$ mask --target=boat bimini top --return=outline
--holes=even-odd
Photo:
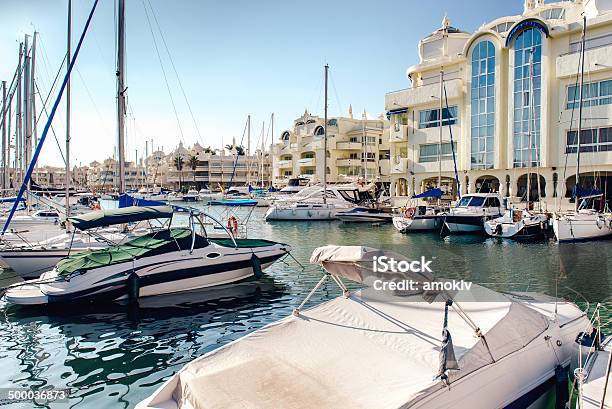
[[[76,228],[83,231],[100,227],[157,219],[171,219],[174,211],[172,206],[145,206],[143,207],[135,206],[121,208],[95,211],[80,215],[67,218],[72,224]]]

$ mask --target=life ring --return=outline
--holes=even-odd
[[[406,209],[405,213],[404,214],[406,218],[411,218],[415,215],[416,211],[417,210],[413,207]]]

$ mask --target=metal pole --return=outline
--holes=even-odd
[[[533,93],[533,80],[532,75],[533,53],[533,46],[530,52],[529,62],[530,76],[529,96],[528,129],[528,144],[529,150],[528,154],[527,179],[526,183],[527,189],[527,197],[526,195],[527,205],[526,207],[528,211],[529,209],[531,183],[530,178],[532,158],[532,147],[533,143],[532,138],[532,132],[533,128],[532,124],[533,116],[533,107],[531,104],[531,97]]]
[[[71,99],[70,78],[68,77],[66,88],[66,126],[65,149],[65,210],[67,219],[70,215],[70,205],[69,201],[70,183],[70,124],[71,104],[70,106]],[[71,18],[71,6],[72,0],[68,0],[67,27],[67,71],[69,68],[72,56],[71,55],[71,27],[72,23]]]
[[[274,113],[272,113],[271,116],[271,143],[273,143],[274,139]],[[270,163],[269,172],[269,176],[270,188],[272,185],[272,168]]]
[[[579,206],[578,193],[579,182],[580,160],[580,149],[581,145],[580,141],[582,126],[583,95],[584,70],[585,50],[586,22],[586,14],[583,18],[583,27],[581,43],[581,52],[580,54],[581,62],[579,90],[579,116],[577,132],[577,163],[576,167],[575,188],[575,205],[577,211]]]
[[[15,149],[15,179],[18,183],[16,184],[21,184],[22,176],[21,168],[22,164],[22,123],[22,75],[23,43],[20,43],[19,50],[18,71],[17,88],[16,111],[16,126]]]
[[[25,61],[24,66],[23,93],[23,97],[24,133],[22,149],[23,149],[23,161],[22,161],[24,173],[29,164],[31,153],[32,118],[31,115],[31,69],[30,70],[31,57],[29,43],[29,35],[26,33],[24,40],[25,47],[24,54]],[[30,189],[30,181],[28,181],[28,192]],[[29,200],[25,202],[29,204]],[[29,211],[29,206],[27,206],[27,207]]]
[[[328,111],[328,76],[329,66],[327,63],[324,67],[325,80],[324,99],[325,103],[324,108],[324,150],[323,154],[324,158],[323,163],[323,183],[324,187],[323,192],[323,203],[327,204],[326,198],[327,186],[327,133]]]
[[[2,81],[2,110],[3,114],[2,123],[2,191],[3,189],[2,195],[4,195],[6,190],[7,180],[8,165],[7,160],[7,152],[9,144],[7,144],[6,123],[7,114],[6,105],[6,81]]]
[[[118,144],[119,166],[119,193],[124,194],[126,189],[125,178],[125,119],[126,113],[125,90],[125,62],[124,58],[125,48],[125,0],[118,0],[117,37],[117,54],[117,67],[116,71],[117,79],[117,109],[118,131]]]
[[[33,34],[32,54],[31,61],[31,83],[30,87],[31,103],[31,107],[30,111],[33,125],[32,126],[32,135],[34,138],[34,145],[38,144],[37,128],[36,101],[35,95],[36,91],[35,82],[35,72],[36,52],[36,48],[38,32],[35,31]],[[38,178],[34,179],[37,183]],[[30,150],[31,148],[31,142],[30,144]],[[38,163],[36,165],[38,168]]]
[[[443,120],[443,91],[444,75],[442,67],[440,70],[440,86],[439,109],[439,131],[438,154],[438,186],[441,190],[442,186],[441,184],[442,170],[442,155],[441,151],[442,145]],[[449,112],[449,121],[450,119],[450,110]]]
[[[247,185],[250,185],[251,169],[250,157],[251,153],[251,115],[249,114],[247,118]]]

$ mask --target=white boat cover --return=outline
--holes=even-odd
[[[374,300],[358,290],[347,298],[339,297],[271,324],[205,355],[185,366],[146,403],[148,408],[172,408],[170,397],[181,408],[191,409],[216,408],[334,408],[409,407],[443,388],[448,390],[443,382],[437,378],[445,302],[425,303],[420,296],[402,297],[390,302]],[[548,318],[530,305],[473,284],[472,290],[455,293],[454,299],[479,327],[487,342],[476,336],[474,330],[453,309],[449,309],[448,328],[452,335],[459,370],[449,373],[449,383],[456,382],[477,370],[521,349],[545,331],[549,324]],[[312,259],[316,261],[331,260],[358,261],[372,249],[351,247],[321,250]],[[495,300],[480,303],[477,299]]]

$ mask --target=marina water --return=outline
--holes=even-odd
[[[248,221],[248,236],[284,242],[292,245],[295,259],[287,258],[268,269],[263,279],[225,286],[218,289],[142,300],[138,307],[115,304],[72,310],[25,310],[0,304],[4,329],[0,333],[0,387],[44,388],[51,386],[71,389],[70,407],[133,407],[188,362],[218,347],[290,314],[320,278],[320,269],[307,263],[313,249],[324,244],[364,245],[391,250],[416,259],[422,256],[433,260],[431,266],[435,275],[471,281],[504,291],[533,291],[562,296],[586,306],[585,299],[593,303],[606,300],[612,290],[612,241],[560,244],[550,240],[534,243],[505,241],[477,236],[449,236],[443,239],[436,233],[406,235],[398,233],[391,225],[345,224],[338,222],[287,222],[267,223],[263,221],[264,209],[232,209],[241,221]],[[313,296],[313,304],[338,296],[341,292],[329,281]],[[226,221],[230,210],[216,206],[210,211]],[[0,277],[3,286],[16,280],[11,271],[4,271]],[[611,304],[607,303],[603,319],[607,332],[612,331],[609,321]],[[31,407],[30,401],[12,407]]]

